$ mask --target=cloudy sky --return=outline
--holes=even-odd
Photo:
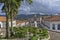
[[[46,14],[44,13],[49,14],[53,14],[60,13],[60,0],[33,0],[33,2],[30,6],[26,1],[23,2],[21,6],[18,10],[19,10],[19,14],[30,14],[39,13],[43,14],[41,13]],[[4,5],[0,5],[0,10],[2,7]],[[1,10],[0,11],[1,13]]]

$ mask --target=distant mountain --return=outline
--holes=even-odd
[[[49,16],[47,15],[43,15],[37,14],[26,14],[28,15],[24,14],[19,14],[21,15],[18,15],[14,18],[18,20],[25,19],[27,19],[35,17],[35,16],[36,15],[36,17],[45,16]]]
[[[16,16],[15,17],[16,20],[20,20],[32,18],[36,16],[36,17],[47,16],[54,16],[52,15],[47,15],[35,14],[20,14]],[[5,15],[0,15],[1,16],[7,16]]]

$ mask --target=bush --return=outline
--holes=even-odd
[[[13,30],[15,34],[14,37],[21,38],[25,37],[27,34],[27,29],[23,27],[17,27],[19,28],[14,27]]]
[[[33,35],[37,35],[35,36],[30,37],[34,40],[35,40],[35,38],[38,34],[40,38],[41,39],[48,38],[48,31],[44,28],[40,30],[39,28],[35,27],[14,27],[13,30],[15,34],[14,37],[21,38],[26,37],[28,31],[30,33],[29,36],[32,32]]]
[[[40,35],[39,33],[40,39],[48,38],[48,33],[47,29],[45,29],[43,28],[40,33]]]
[[[29,32],[34,34],[35,35],[39,33],[39,29],[35,27],[30,27],[29,30]]]
[[[30,40],[37,40],[37,37],[36,36],[32,36]]]
[[[20,32],[16,32],[14,37],[19,38],[24,38],[26,36]]]

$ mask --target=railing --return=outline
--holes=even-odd
[[[49,27],[42,22],[40,23],[49,29],[51,27]]]
[[[50,30],[48,28],[48,31],[58,33],[60,33],[60,31]]]

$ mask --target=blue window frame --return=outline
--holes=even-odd
[[[60,24],[58,24],[58,30],[60,30]]]
[[[53,24],[52,29],[55,30],[55,24]]]

